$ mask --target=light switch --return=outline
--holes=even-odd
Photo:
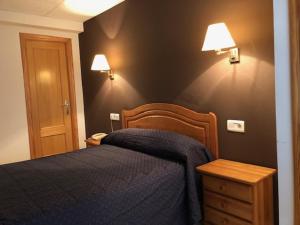
[[[245,121],[237,120],[227,120],[227,130],[232,132],[245,133]]]
[[[121,120],[120,119],[120,114],[114,113],[110,113],[110,120],[117,121]]]

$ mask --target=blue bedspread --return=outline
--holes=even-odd
[[[189,225],[198,225],[201,218],[199,201],[199,179],[194,170],[195,165],[205,163],[209,160],[206,150],[194,140],[167,132],[148,130],[129,129],[112,133],[104,139],[102,146],[45,158],[0,166],[0,225],[7,225]]]

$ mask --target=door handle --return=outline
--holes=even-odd
[[[69,114],[70,114],[70,104],[68,100],[66,99],[65,98],[64,103],[62,106],[66,109],[66,113]]]

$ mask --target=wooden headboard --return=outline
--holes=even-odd
[[[122,113],[123,128],[136,128],[157,129],[171,131],[186,135],[191,137],[199,141],[205,145],[212,153],[216,159],[219,158],[218,142],[217,127],[217,119],[215,114],[211,113],[205,114],[196,112],[181,106],[171,104],[159,103],[155,103],[153,104],[149,104],[143,105],[131,110],[123,110]]]

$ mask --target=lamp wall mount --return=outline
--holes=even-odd
[[[114,74],[112,70],[100,70],[101,73],[106,73],[108,76],[110,80],[114,80],[115,78],[114,79]]]
[[[239,50],[240,52],[239,48],[233,48],[229,50],[230,55],[229,60],[229,62],[232,64],[239,63],[240,61],[240,55]]]
[[[215,50],[215,51],[217,55],[221,55],[227,53],[229,53],[229,62],[232,64],[239,63],[240,61],[240,59],[239,48],[231,48],[233,49],[225,50],[220,50],[222,49]]]
[[[115,78],[114,79],[114,74],[112,70],[108,70],[110,71],[106,71],[110,80],[114,80]]]

